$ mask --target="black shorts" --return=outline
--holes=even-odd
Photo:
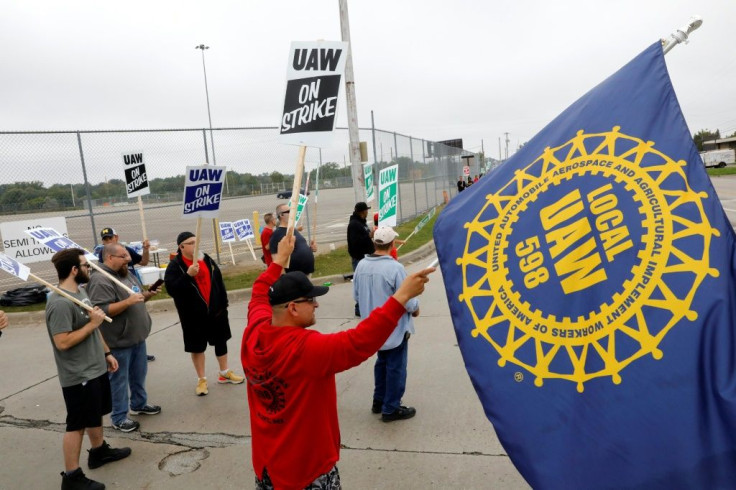
[[[62,388],[67,411],[66,426],[66,431],[70,432],[102,426],[102,417],[112,411],[111,390],[108,374],[106,373],[85,383]]]
[[[206,335],[203,329],[187,328],[182,327],[184,343],[184,350],[188,353],[201,353],[206,351],[208,343]]]
[[[216,347],[217,355],[220,356],[227,353],[226,343],[231,337],[231,333],[229,325],[228,313],[226,309],[216,318],[207,318],[204,320],[208,325],[204,328],[198,328],[190,326],[182,327],[185,353],[202,353],[206,351],[208,344]]]

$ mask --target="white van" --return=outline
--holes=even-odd
[[[722,149],[720,150],[713,150],[699,153],[702,159],[705,167],[716,167],[721,168],[731,164],[736,164],[736,150],[732,149]]]

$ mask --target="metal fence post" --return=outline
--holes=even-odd
[[[376,133],[373,114],[373,111],[371,111],[371,130],[372,138],[374,163],[373,166],[372,171],[374,187],[374,197],[376,200],[376,206],[378,201],[376,189],[376,185],[378,181],[378,164],[376,148]]]
[[[419,214],[419,210],[417,208],[416,184],[415,179],[415,164],[413,152],[413,140],[411,136],[409,136],[410,155],[411,161],[411,168],[410,166],[413,188],[414,206],[415,216]]]
[[[435,172],[435,177],[433,180],[433,201],[432,206],[436,205],[437,203],[437,180],[438,174],[443,175],[443,170],[442,159],[441,156],[439,160],[440,164],[439,168],[440,172]],[[442,149],[444,152],[444,145],[442,145]]]
[[[400,181],[398,178],[400,175],[400,170],[398,158],[399,156],[397,141],[397,135],[395,131],[393,133],[394,138],[395,158],[395,162],[397,166],[397,224],[400,223],[403,217],[401,202]]]
[[[98,244],[95,221],[94,220],[94,215],[92,205],[90,186],[88,181],[81,139],[80,132],[76,131],[77,137],[81,163],[88,204],[89,212],[91,223],[93,238],[93,243],[97,246]]]
[[[426,208],[424,209],[429,209],[428,186],[427,181],[428,177],[424,175],[423,174],[423,179],[425,187],[425,196]],[[424,167],[425,172],[427,170],[426,165],[426,156],[425,152],[426,146],[426,142],[423,138],[422,141],[422,154],[423,162],[425,169]]]
[[[205,163],[209,163],[208,155],[208,151],[206,134],[206,130],[204,129],[202,129],[203,139],[204,143],[205,157]]]

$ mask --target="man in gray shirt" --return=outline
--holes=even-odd
[[[91,301],[113,319],[112,323],[102,325],[100,329],[104,338],[118,362],[120,367],[118,371],[109,375],[112,392],[112,412],[111,417],[113,428],[125,432],[130,432],[138,429],[141,424],[128,418],[128,413],[154,415],[161,412],[161,406],[148,404],[145,383],[147,368],[146,339],[150,333],[152,321],[143,302],[157,293],[157,290],[143,292],[141,284],[135,276],[129,273],[128,265],[130,257],[125,247],[120,244],[112,243],[105,246],[102,251],[103,264],[102,269],[132,290],[133,294],[116,283],[108,276],[99,272],[92,274],[87,289]]]
[[[91,446],[89,451],[88,464],[90,470],[131,455],[131,448],[112,449],[103,439],[102,417],[111,411],[110,387],[107,372],[115,372],[118,368],[117,360],[109,351],[98,330],[105,317],[104,311],[96,307],[90,312],[54,291],[48,298],[46,308],[46,323],[53,350],[59,378],[67,410],[66,429],[63,439],[65,470],[62,474],[62,489],[103,489],[104,485],[86,477],[79,465],[83,437],[86,430]],[[76,248],[59,251],[53,256],[52,261],[57,271],[60,289],[85,304],[91,304],[85,292],[77,287],[89,281],[89,264],[82,250]]]

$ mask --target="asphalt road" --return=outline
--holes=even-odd
[[[321,189],[315,206],[315,193],[311,194],[307,214],[302,217],[300,224],[304,226],[303,236],[310,237],[314,234],[321,253],[346,244],[346,228],[355,203],[353,188]],[[70,213],[66,216],[67,230],[70,238],[90,251],[95,247],[94,239],[103,227],[113,227],[122,241],[129,242],[142,240],[142,229],[137,201],[133,198],[128,205],[94,208],[94,230],[88,213],[81,211]],[[168,254],[176,250],[175,239],[179,232],[187,230],[195,232],[197,220],[181,218],[181,202],[151,205],[145,207],[145,224],[149,240],[157,240],[162,251],[159,258],[161,263],[168,263]],[[442,190],[431,181],[401,183],[399,221],[411,218],[440,202],[442,198]],[[253,226],[256,231],[262,223],[262,218],[265,213],[274,211],[277,205],[285,201],[274,194],[233,198],[225,198],[221,203],[219,221],[234,221],[246,218],[253,221],[253,211],[259,211],[261,224]],[[253,241],[256,261],[244,241],[230,244],[236,264],[260,263],[261,252]],[[216,258],[213,220],[202,220],[201,249]],[[28,264],[32,272],[43,279],[56,283],[55,273],[49,261]],[[57,212],[2,216],[0,222],[19,221],[59,216]],[[2,272],[0,279],[0,292],[23,286],[22,281]],[[231,263],[230,247],[225,243],[220,252],[220,263]],[[314,227],[315,216],[317,222],[316,231]],[[375,200],[371,205],[376,210]]]

